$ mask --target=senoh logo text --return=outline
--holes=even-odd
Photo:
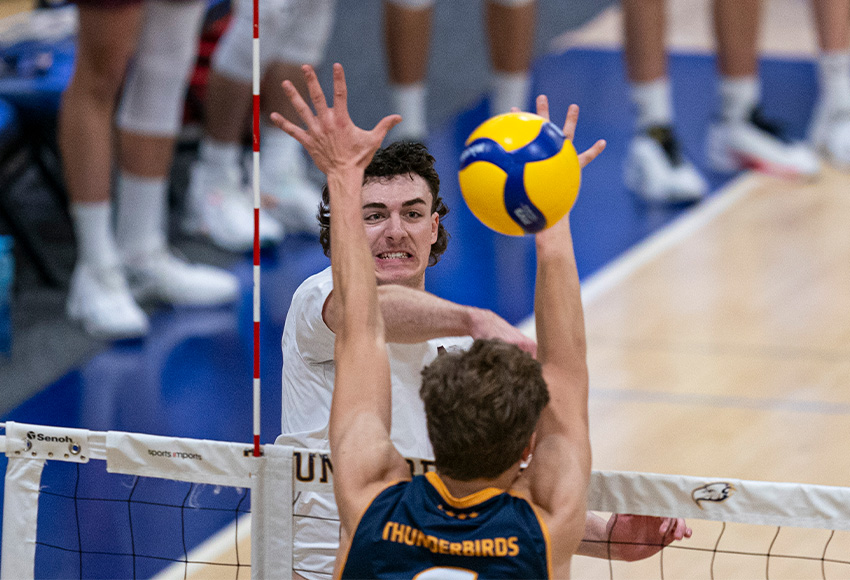
[[[42,442],[65,443],[72,443],[74,442],[72,438],[68,436],[64,436],[60,437],[56,436],[49,436],[42,433],[37,433],[33,431],[29,431],[27,434],[27,439]]]

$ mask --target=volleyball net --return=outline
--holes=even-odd
[[[263,445],[261,457],[255,457],[250,444],[40,426],[9,422],[0,445],[7,458],[4,492],[0,579],[90,577],[135,578],[292,578],[292,498],[301,491],[332,492],[332,466],[326,453],[280,445]],[[675,543],[652,557],[635,563],[593,558],[574,558],[573,576],[583,578],[845,578],[850,576],[850,488],[638,473],[596,471],[592,476],[588,508],[597,512],[686,518],[695,532],[691,539]],[[608,537],[600,541],[603,553],[613,554],[621,543],[640,543],[640,539],[620,537],[615,520]],[[408,459],[413,473],[429,469],[432,462]]]

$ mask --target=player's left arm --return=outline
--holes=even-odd
[[[385,117],[370,132],[353,125],[347,110],[347,90],[342,66],[336,63],[333,70],[334,84],[333,106],[329,108],[312,66],[302,66],[315,114],[288,80],[284,84],[284,89],[306,127],[306,131],[277,114],[272,115],[273,122],[300,142],[327,177],[330,196],[331,224],[331,261],[334,289],[342,314],[335,341],[335,380],[330,419],[330,445],[334,468],[334,490],[342,524],[349,533],[353,531],[361,514],[379,491],[391,481],[410,477],[407,465],[390,440],[391,416],[391,382],[388,356],[385,343],[383,321],[378,304],[373,258],[369,250],[361,215],[361,187],[365,169],[389,129],[401,120],[398,115]]]

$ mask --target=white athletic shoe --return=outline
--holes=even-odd
[[[819,102],[816,106],[809,130],[809,139],[811,144],[815,149],[839,168],[845,170],[850,170],[850,108],[840,109],[834,109]]]
[[[263,199],[265,206],[272,215],[282,223],[287,232],[303,232],[318,235],[320,229],[317,216],[322,191],[301,172],[293,172],[274,179],[269,178],[262,181]]]
[[[193,165],[182,228],[186,233],[207,236],[217,247],[234,252],[246,252],[254,246],[254,206],[252,193],[242,186],[238,171],[217,171],[219,176],[226,176],[217,183],[201,161]],[[284,227],[266,211],[260,209],[260,243],[264,246],[278,245],[284,238]]]
[[[814,177],[820,172],[820,163],[817,156],[811,147],[803,143],[786,141],[781,137],[777,128],[761,116],[760,110],[756,107],[747,121],[716,121],[709,127],[707,139],[707,157],[713,168],[719,172],[729,173],[743,169],[751,169],[787,177]]]
[[[144,255],[125,260],[125,269],[128,282],[134,296],[140,301],[151,299],[177,305],[205,306],[231,303],[238,297],[239,287],[238,279],[232,274],[222,269],[206,265],[189,263],[175,256],[166,247]]]
[[[310,180],[302,146],[292,138],[280,144],[273,167],[269,170],[261,169],[260,180],[264,206],[276,219],[282,223],[287,232],[303,232],[318,235],[319,227],[317,216],[319,203],[321,199],[321,188]]]
[[[682,156],[679,146],[670,128],[665,126],[659,126],[650,128],[635,135],[630,143],[624,167],[624,180],[627,187],[649,202],[680,203],[697,201],[705,196],[709,186],[690,161]]]
[[[82,324],[87,333],[98,338],[113,339],[137,338],[146,335],[150,329],[147,316],[134,300],[124,274],[119,265],[103,268],[96,268],[86,264],[78,263],[73,272],[66,307],[69,318]]]

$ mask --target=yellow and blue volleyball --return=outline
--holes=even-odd
[[[476,128],[467,140],[460,159],[459,179],[462,195],[473,214],[488,227],[503,234],[517,236],[536,233],[554,224],[570,211],[578,195],[581,174],[578,158],[573,145],[556,125],[537,115],[529,113],[508,113],[491,118]]]

